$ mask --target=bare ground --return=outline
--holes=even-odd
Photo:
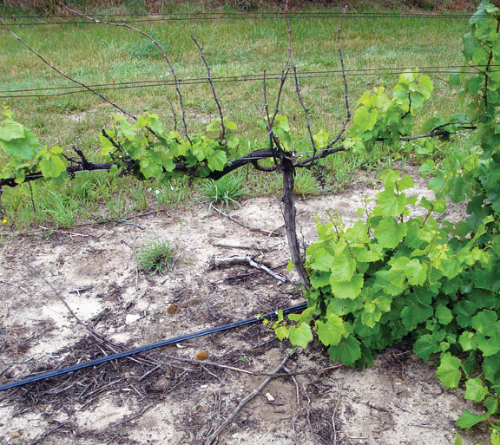
[[[243,265],[226,268],[212,268],[213,259],[248,255],[294,281],[294,273],[285,271],[288,255],[278,198],[251,199],[230,213],[246,224],[274,232],[272,237],[250,230],[201,205],[188,211],[167,211],[129,220],[127,224],[87,225],[59,231],[49,236],[20,236],[8,239],[0,247],[0,384],[16,380],[27,375],[68,366],[118,351],[121,346],[132,348],[299,304],[302,300],[291,281],[283,284],[264,272]],[[248,394],[258,387],[292,349],[259,324],[198,338],[129,359],[124,359],[0,393],[0,444],[81,444],[89,445],[122,444],[201,445]],[[435,376],[432,363],[423,363],[412,354],[410,345],[403,345],[382,352],[372,368],[362,371],[332,364],[323,348],[316,344],[291,356],[286,365],[294,378],[282,371],[231,422],[214,444],[295,444],[368,445],[453,444],[455,440],[455,421],[464,408],[475,411],[477,407],[464,401],[462,390],[445,391]],[[364,180],[342,194],[297,202],[298,220],[305,243],[314,239],[314,217],[330,209],[338,210],[350,224],[365,195],[374,196],[376,181]],[[152,238],[166,239],[180,248],[180,257],[172,274],[154,278],[136,269],[135,250]],[[487,430],[480,428],[464,434],[464,445],[488,444]],[[95,339],[89,327],[119,346]],[[460,218],[461,208],[451,208],[451,218]],[[196,361],[197,354],[206,352],[207,361]],[[423,193],[422,183],[418,183],[414,193]],[[68,308],[88,327],[79,324]],[[238,370],[215,366],[209,361]]]

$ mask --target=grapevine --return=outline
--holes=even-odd
[[[480,149],[470,155],[450,155],[438,166],[429,158],[420,169],[436,199],[418,198],[407,193],[413,186],[413,179],[396,171],[386,171],[379,176],[385,187],[377,196],[373,210],[362,209],[357,214],[364,217],[347,229],[339,215],[331,213],[326,221],[317,221],[318,238],[307,248],[305,266],[312,287],[305,292],[309,306],[302,314],[289,316],[287,321],[281,317],[274,325],[277,336],[305,348],[316,335],[334,361],[361,367],[369,366],[378,352],[407,338],[412,340],[414,354],[425,360],[434,359],[437,364],[436,375],[446,388],[465,387],[465,398],[483,404],[483,414],[465,411],[456,423],[462,428],[467,429],[486,421],[491,429],[491,444],[500,444],[500,420],[498,416],[500,389],[500,126],[498,122],[500,102],[500,73],[493,68],[500,60],[500,10],[484,0],[470,21],[471,31],[465,35],[463,53],[468,66],[475,68],[476,76],[467,76],[464,70],[450,75],[450,84],[460,88],[459,100],[467,106],[466,114],[444,118],[436,116],[426,125],[446,139],[459,128],[475,128]],[[421,108],[433,89],[429,79],[409,74],[402,76],[390,99],[382,88],[364,94],[357,104],[350,134],[358,149],[370,151],[377,142],[396,143],[411,132],[411,111]],[[467,219],[456,223],[438,221],[437,216],[446,212],[447,199],[457,202],[467,202]],[[410,207],[416,205],[424,211],[424,216],[410,217]],[[457,435],[457,444],[463,443]]]
[[[4,106],[0,126],[0,189],[39,179],[61,182],[80,171],[107,170],[112,175],[131,175],[140,180],[156,180],[166,183],[182,175],[197,178],[218,179],[240,167],[250,165],[262,171],[283,173],[285,225],[292,258],[290,266],[297,269],[309,307],[301,314],[284,317],[281,313],[273,326],[278,338],[304,348],[316,337],[326,347],[332,360],[362,368],[372,363],[377,353],[406,339],[412,340],[414,354],[425,360],[434,359],[437,365],[437,376],[446,388],[465,387],[465,398],[483,404],[483,415],[464,411],[457,424],[465,430],[486,421],[491,429],[491,444],[500,445],[500,422],[498,414],[500,383],[500,72],[496,68],[500,63],[500,9],[484,0],[470,21],[470,31],[463,37],[463,52],[468,68],[451,74],[449,83],[459,89],[458,100],[466,105],[466,113],[446,117],[434,116],[425,126],[426,135],[412,136],[414,115],[433,94],[432,80],[413,71],[402,74],[391,93],[380,87],[361,95],[351,116],[345,72],[344,79],[347,115],[340,132],[333,136],[323,130],[313,135],[308,122],[313,156],[304,159],[295,154],[289,119],[279,112],[281,92],[290,70],[294,73],[297,96],[308,121],[308,112],[301,95],[293,56],[289,23],[289,56],[283,68],[274,114],[270,112],[264,87],[265,105],[259,124],[269,137],[269,147],[241,156],[242,140],[237,135],[237,124],[225,118],[212,83],[211,88],[221,116],[208,125],[204,133],[188,136],[181,93],[177,85],[185,134],[166,128],[159,117],[152,113],[135,116],[125,113],[113,115],[113,124],[99,135],[103,163],[90,162],[80,148],[75,148],[75,157],[68,156],[62,148],[42,146],[32,131],[15,120],[10,109]],[[403,141],[416,143],[426,137],[425,150],[431,150],[434,143],[427,139],[438,137],[445,141],[462,131],[475,130],[479,149],[471,154],[452,154],[438,164],[428,158],[419,169],[435,196],[431,199],[412,196],[408,192],[415,184],[410,176],[391,170],[380,175],[384,188],[377,196],[373,210],[361,209],[358,214],[361,219],[349,228],[333,211],[325,221],[317,221],[318,238],[307,248],[303,262],[295,231],[295,210],[293,200],[294,173],[297,168],[316,168],[322,158],[344,151],[369,152],[378,144],[397,145]],[[467,218],[457,223],[442,221],[438,217],[446,212],[447,200],[467,203]],[[210,78],[210,70],[201,45],[194,39]],[[423,216],[411,217],[410,205],[423,209]],[[273,159],[272,167],[259,164],[264,159]]]

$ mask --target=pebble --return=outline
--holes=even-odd
[[[140,319],[141,318],[140,315],[127,314],[125,321],[126,324],[129,325],[134,323]]]

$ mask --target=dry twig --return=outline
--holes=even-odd
[[[31,296],[29,292],[23,287],[14,283],[2,280],[0,280],[0,284],[1,283],[15,287],[19,289],[25,293],[25,294],[31,298]]]

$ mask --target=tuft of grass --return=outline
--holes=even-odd
[[[322,189],[317,179],[313,176],[311,172],[306,170],[299,170],[295,176],[294,193],[296,196],[300,196],[303,199],[310,196],[318,195],[322,193]]]
[[[138,268],[153,275],[162,275],[173,270],[175,264],[178,258],[178,249],[174,247],[171,247],[168,241],[157,239],[150,240],[146,245],[141,247],[136,255],[137,263]]]
[[[229,174],[216,181],[211,180],[203,184],[203,198],[209,201],[210,205],[217,203],[221,204],[224,207],[228,208],[232,205],[240,208],[240,204],[237,199],[248,194],[250,192],[244,183],[244,178],[234,175]]]

